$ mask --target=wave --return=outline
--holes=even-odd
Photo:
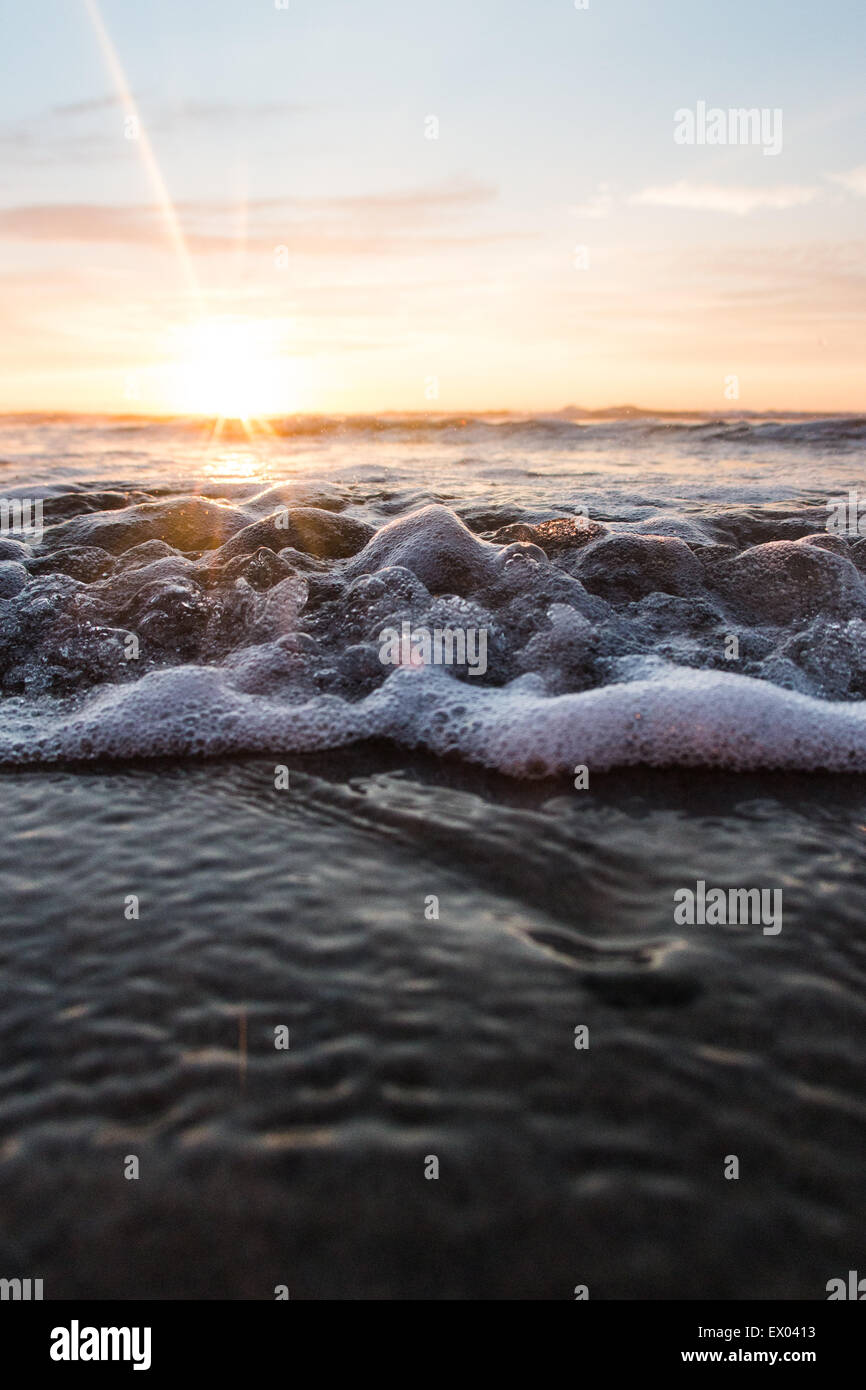
[[[597,770],[632,763],[866,771],[866,541],[827,534],[822,507],[706,510],[698,521],[673,515],[637,525],[564,516],[516,521],[480,535],[444,505],[430,504],[378,524],[354,516],[339,488],[296,482],[273,485],[231,503],[198,496],[154,497],[90,491],[50,497],[41,537],[0,539],[0,759],[12,765],[87,759],[323,750],[370,738],[456,755],[515,776],[555,775],[583,762]]]
[[[362,740],[384,739],[406,748],[422,748],[439,756],[456,755],[513,777],[538,777],[631,765],[866,772],[866,703],[827,703],[739,675],[684,670],[586,692],[548,697],[531,676],[503,689],[467,689],[437,669],[395,671],[378,690],[356,704],[324,695],[293,706],[239,689],[223,670],[184,667],[147,676],[134,686],[100,692],[76,712],[63,715],[37,710],[19,711],[0,733],[0,762],[14,766],[85,760],[322,752]]]
[[[626,406],[594,411],[571,407],[551,414],[522,415],[505,412],[473,413],[390,413],[375,415],[294,415],[255,422],[221,421],[221,438],[246,439],[250,429],[277,439],[372,439],[417,440],[446,438],[562,444],[659,437],[760,445],[825,447],[866,443],[866,416],[859,414],[826,415],[737,413],[709,415],[698,412],[655,411]],[[209,437],[215,422],[196,417],[88,416],[54,413],[0,416],[0,425],[26,427],[73,425],[98,430],[106,439],[143,435],[157,439],[161,433]]]

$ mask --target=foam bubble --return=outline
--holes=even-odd
[[[454,592],[466,595],[486,583],[495,572],[501,551],[499,547],[478,538],[447,507],[430,505],[383,526],[347,567],[347,573],[353,578],[388,567],[402,567],[413,572],[431,592]]]

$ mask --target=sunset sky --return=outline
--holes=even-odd
[[[0,410],[226,411],[538,410],[632,402],[658,408],[863,410],[866,361],[866,91],[863,81],[864,11],[848,1],[731,0],[722,7],[688,0],[591,0],[583,11],[570,0],[368,0],[290,0],[284,10],[269,0],[53,0],[46,5],[0,0],[5,75],[0,97],[0,328]],[[674,142],[674,112],[703,101],[710,107],[781,108],[784,149],[770,157],[758,146],[682,146]],[[724,397],[729,376],[739,378],[739,401]]]

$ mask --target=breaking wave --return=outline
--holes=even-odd
[[[690,517],[671,512],[637,523],[527,513],[503,525],[477,508],[463,519],[445,505],[403,506],[376,494],[363,505],[344,488],[295,481],[224,498],[108,490],[53,491],[44,501],[44,534],[0,540],[0,757],[8,766],[88,759],[324,750],[371,738],[459,757],[517,777],[560,774],[582,763],[599,770],[625,764],[866,771],[866,541],[827,534],[821,507],[715,508]],[[381,660],[382,632],[484,630],[488,657],[484,671],[409,663],[396,671]]]

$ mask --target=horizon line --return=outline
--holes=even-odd
[[[205,424],[221,420],[229,424],[238,424],[296,419],[301,420],[327,419],[338,420],[379,419],[390,417],[404,419],[449,419],[462,416],[477,419],[488,417],[568,419],[591,418],[700,418],[708,416],[715,418],[754,416],[802,417],[828,419],[849,416],[866,416],[866,407],[844,407],[833,410],[788,409],[775,407],[741,409],[644,407],[627,404],[616,404],[598,407],[582,407],[571,404],[559,407],[514,409],[509,407],[455,408],[436,410],[410,410],[391,407],[364,411],[288,411],[246,416],[221,416],[217,413],[188,412],[122,411],[107,409],[80,410],[48,407],[13,409],[0,408],[0,420],[29,418],[102,419],[154,422],[180,421]]]

